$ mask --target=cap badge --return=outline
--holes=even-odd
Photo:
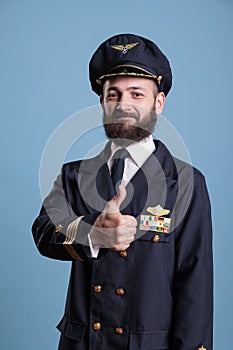
[[[170,233],[171,219],[172,218],[166,218],[162,216],[170,214],[170,210],[164,209],[159,205],[155,206],[157,207],[149,207],[145,210],[153,215],[141,215],[140,218],[140,230],[146,230],[164,233]]]
[[[136,43],[134,43],[123,45],[112,45],[111,47],[122,52],[122,54],[127,54],[128,51],[133,48],[139,44],[137,41]]]

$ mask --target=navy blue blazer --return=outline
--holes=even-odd
[[[32,228],[34,239],[40,254],[55,259],[73,261],[64,315],[57,327],[61,333],[59,350],[160,350],[164,349],[175,350],[212,350],[213,299],[212,242],[211,214],[208,193],[203,175],[195,168],[173,157],[161,141],[155,141],[156,149],[133,178],[127,187],[127,196],[122,205],[121,213],[132,215],[138,220],[136,239],[126,251],[116,252],[102,247],[97,258],[91,257],[87,236],[91,226],[106,204],[115,194],[106,162],[108,158],[108,147],[99,155],[92,159],[65,164],[51,192],[44,202],[41,211]],[[171,225],[170,233],[163,232],[141,231],[139,223],[141,214],[147,214],[147,207],[154,207],[159,204],[170,211]],[[78,216],[82,218],[70,235],[70,227],[77,222]]]

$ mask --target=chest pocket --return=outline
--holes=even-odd
[[[64,316],[57,326],[56,328],[66,337],[69,339],[74,340],[78,342],[81,342],[84,335],[85,329],[85,325],[80,323],[78,323]]]
[[[146,332],[134,332],[130,334],[130,345],[129,349],[132,350],[148,349],[149,350],[162,350],[169,349],[169,331],[152,332],[148,332],[144,331]]]
[[[142,276],[145,289],[151,289],[151,278],[156,280],[156,284],[160,286],[160,291],[163,295],[167,295],[169,302],[172,302],[172,285],[174,266],[174,231],[169,233],[150,231],[146,231],[143,235],[143,231],[141,231],[141,236],[135,240],[134,245],[134,259],[135,265],[137,270],[147,271],[148,280]]]

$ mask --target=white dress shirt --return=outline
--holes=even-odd
[[[126,187],[127,185],[139,169],[154,151],[155,150],[155,146],[152,135],[151,135],[138,142],[133,143],[126,147],[127,151],[128,151],[130,156],[125,159],[125,163],[123,175],[122,180],[122,184]],[[111,156],[107,163],[110,173],[113,165],[114,161],[113,157],[116,151],[121,148],[120,146],[113,142],[112,141],[111,148]],[[92,258],[98,256],[99,248],[93,246],[89,234],[88,236]]]

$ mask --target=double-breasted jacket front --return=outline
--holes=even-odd
[[[51,192],[45,200],[39,216],[34,222],[32,230],[36,244],[41,254],[54,259],[73,261],[64,315],[57,327],[61,333],[59,350],[111,350],[115,349],[128,350],[188,350],[203,349],[212,350],[212,236],[210,207],[208,195],[203,175],[192,166],[173,158],[162,142],[155,140],[156,150],[146,161],[127,186],[127,196],[121,207],[122,214],[134,215],[138,222],[136,238],[127,250],[118,252],[102,247],[96,259],[91,256],[87,235],[94,221],[114,194],[110,176],[106,163],[107,149],[95,158],[65,164]],[[166,232],[140,229],[141,215],[149,215],[147,209],[158,205],[170,211],[167,217],[171,219],[171,229]]]

